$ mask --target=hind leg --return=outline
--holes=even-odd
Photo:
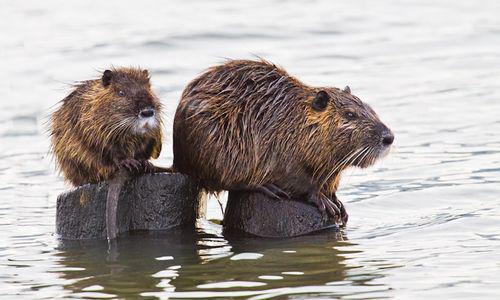
[[[331,199],[340,210],[340,218],[344,226],[345,226],[348,220],[348,215],[345,207],[341,201],[337,198],[336,194],[332,194],[329,198]]]
[[[172,172],[172,169],[170,168],[159,167],[154,165],[148,160],[139,160],[132,158],[128,158],[120,161],[119,166],[125,168],[130,174],[135,175],[147,174],[151,173]]]
[[[334,217],[336,221],[342,221],[344,226],[347,221],[347,217],[344,223],[344,219],[343,215],[348,216],[345,212],[345,208],[334,194],[334,200],[326,196],[321,192],[315,190],[308,193],[308,201],[312,203],[317,206],[320,211]]]
[[[118,163],[119,167],[126,169],[129,173],[134,174],[139,173],[142,167],[142,162],[133,158],[127,158],[122,160]]]
[[[173,172],[172,168],[168,168],[156,166],[149,161],[143,161],[142,164],[142,169],[144,173],[171,173]]]
[[[277,186],[273,184],[265,184],[263,185],[254,187],[245,185],[241,185],[237,190],[256,192],[261,193],[273,199],[281,200],[284,199],[289,199],[290,195]]]

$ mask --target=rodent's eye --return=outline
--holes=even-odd
[[[354,112],[350,112],[350,111],[346,113],[346,118],[349,120],[353,120],[357,118],[357,116]]]
[[[121,89],[120,91],[119,89],[118,94],[120,97],[124,97],[125,95],[125,94]]]

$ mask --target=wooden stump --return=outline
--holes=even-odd
[[[193,228],[198,217],[204,217],[205,211],[205,200],[196,184],[186,176],[181,174],[160,173],[142,176],[128,181],[122,189],[119,200],[117,214],[117,221],[118,233],[123,233],[135,230],[166,230],[174,228],[189,226]],[[72,191],[59,195],[57,202],[56,229],[61,239],[83,239],[106,238],[106,222],[105,217],[107,189],[108,185],[105,181],[97,184],[90,184],[78,187]]]
[[[230,191],[229,193],[228,200],[224,217],[224,232],[228,234],[235,234],[243,232],[262,237],[290,237],[308,234],[314,232],[327,229],[334,230],[338,230],[338,225],[330,218],[325,217],[316,207],[304,201],[294,200],[278,200],[272,199],[261,193],[241,192]]]
[[[206,210],[206,199],[194,181],[182,174],[159,173],[144,176],[129,180],[122,189],[118,205],[117,224],[119,234],[137,230],[170,230],[185,227],[194,229],[197,218],[205,217]],[[327,218],[319,212],[317,208],[303,201],[293,200],[279,200],[271,199],[260,193],[238,192],[231,191],[229,195],[224,218],[224,233],[232,235],[246,233],[256,236],[265,237],[290,237],[303,235],[326,229],[338,230],[338,227],[333,220]],[[106,239],[106,223],[105,216],[107,191],[108,185],[105,181],[101,183],[85,185],[60,195],[57,200],[56,229],[60,238],[70,240],[93,239]]]

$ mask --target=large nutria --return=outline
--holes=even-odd
[[[326,212],[347,223],[347,214],[344,207],[335,195],[342,171],[350,166],[366,167],[387,154],[394,139],[392,132],[379,119],[374,111],[357,97],[351,94],[349,86],[342,90],[334,87],[311,87],[291,76],[283,69],[266,61],[235,60],[211,68],[190,83],[185,89],[175,115],[173,136],[174,170],[193,176],[209,193],[224,190],[249,190],[258,191],[276,198],[305,198],[315,204],[321,211]]]
[[[117,200],[120,190],[128,175],[163,170],[152,165],[148,159],[158,157],[162,148],[161,113],[161,103],[151,89],[148,71],[136,68],[119,68],[104,71],[101,78],[82,82],[76,85],[74,90],[63,100],[60,108],[51,115],[51,139],[53,152],[65,179],[75,186],[107,180],[111,180],[108,194],[107,215],[108,229],[108,238],[111,230],[111,239],[116,235],[115,221]]]

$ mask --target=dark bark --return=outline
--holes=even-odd
[[[121,191],[117,211],[117,224],[118,234],[136,230],[166,230],[181,227],[194,227],[197,217],[204,215],[204,200],[196,184],[186,176],[179,174],[162,173],[141,176],[127,181]],[[109,183],[103,182],[98,184],[90,184],[79,187],[69,192],[59,195],[57,202],[56,231],[61,239],[83,239],[106,238],[106,197]]]
[[[182,174],[161,173],[138,177],[127,181],[121,191],[117,209],[117,222],[118,236],[130,231],[141,230],[171,230],[185,227],[194,229],[197,218],[205,217],[206,205],[206,199],[192,180]],[[261,193],[239,192],[230,192],[224,218],[224,233],[230,235],[239,235],[245,233],[262,237],[290,237],[302,235],[326,229],[338,230],[338,226],[323,214],[314,206],[303,201],[291,200],[277,200],[269,198]],[[108,182],[85,185],[58,196],[57,203],[56,230],[61,239],[106,239],[106,200],[108,188]]]
[[[225,234],[237,234],[243,232],[262,237],[290,237],[302,235],[326,229],[333,230],[338,230],[338,227],[333,220],[321,212],[314,206],[304,201],[292,200],[280,200],[272,199],[262,193],[242,192],[235,192],[233,191],[229,193],[224,219],[224,230]]]

